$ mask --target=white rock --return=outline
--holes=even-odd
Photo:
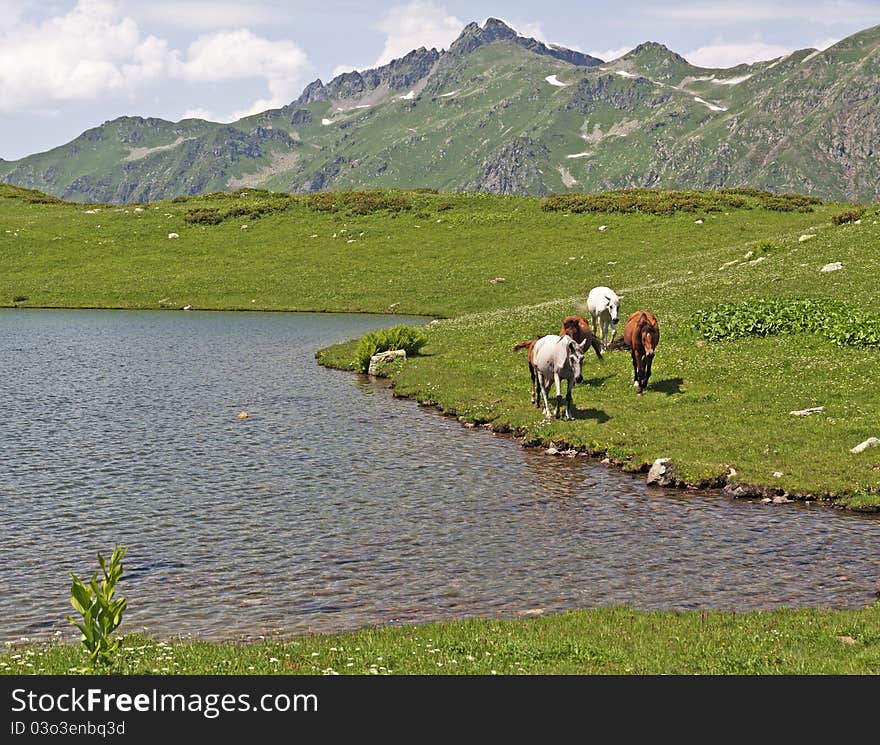
[[[825,265],[821,268],[820,272],[831,272],[839,270],[843,268],[843,262],[834,262]]]
[[[380,364],[398,359],[406,360],[406,351],[402,349],[398,350],[391,350],[379,353],[371,357],[368,372],[369,375],[375,375]]]
[[[602,232],[604,232],[608,230],[608,226],[606,225],[601,225],[603,226],[599,226],[598,230]]]
[[[667,485],[669,481],[667,474],[667,468],[666,464],[670,462],[671,458],[659,458],[655,460],[650,469],[646,479],[646,484],[658,484],[662,486]]]
[[[173,232],[168,234],[168,239],[175,239],[179,238],[179,234]]]
[[[875,447],[880,446],[880,440],[876,437],[871,437],[866,440],[852,448],[850,452],[858,454],[862,452],[870,447]]]
[[[780,478],[784,475],[783,472],[777,471],[776,470],[773,474],[774,477],[776,478]]]
[[[808,416],[812,414],[817,413],[824,411],[823,405],[818,407],[814,407],[801,410],[790,411],[790,415],[801,416]]]
[[[804,234],[799,237],[799,242],[803,242],[813,238],[816,236],[812,234]]]
[[[701,225],[703,224],[703,220],[701,219],[697,219],[696,221],[695,219],[695,224]]]

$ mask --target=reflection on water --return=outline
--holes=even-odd
[[[624,603],[640,608],[766,608],[780,606],[860,607],[873,602],[880,582],[880,520],[801,505],[769,506],[711,495],[648,489],[642,481],[580,458],[552,458],[484,430],[467,430],[354,375],[321,369],[313,360],[316,349],[400,320],[393,317],[299,314],[10,311],[0,313],[0,387],[4,408],[0,453],[0,538],[0,640],[67,629],[69,572],[91,573],[97,550],[109,553],[116,542],[130,546],[121,591],[130,601],[124,629],[145,628],[159,636],[191,634],[212,638],[335,630],[372,624],[479,615],[508,616],[527,609],[557,610]]]

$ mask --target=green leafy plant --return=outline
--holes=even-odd
[[[117,545],[108,562],[99,551],[97,557],[103,577],[99,582],[97,570],[88,583],[82,581],[72,571],[71,604],[83,619],[78,621],[72,616],[67,617],[82,633],[82,644],[86,651],[92,667],[110,663],[121,642],[119,638],[111,639],[111,635],[120,624],[127,605],[126,598],[114,599],[116,586],[123,573],[122,560],[128,549]]]
[[[417,354],[427,341],[427,337],[421,330],[405,325],[398,325],[393,327],[372,332],[361,338],[355,352],[355,368],[363,372],[368,369],[371,357],[380,352],[399,349],[405,350],[408,356]]]
[[[756,242],[752,250],[752,255],[766,255],[774,252],[781,248],[781,244],[775,241],[767,239],[763,239]]]
[[[766,336],[790,333],[816,333],[841,346],[870,347],[880,346],[880,318],[857,311],[842,304],[828,300],[773,300],[759,299],[743,303],[733,303],[721,304],[710,309],[696,311],[691,324],[697,332],[707,340],[718,341],[754,336]]]

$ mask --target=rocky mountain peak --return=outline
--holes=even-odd
[[[524,37],[498,18],[488,18],[482,28],[475,22],[469,23],[462,31],[458,38],[450,45],[449,53],[458,56],[466,55],[487,44],[499,41],[510,41],[537,54],[553,57],[580,66],[594,66],[602,64],[602,60],[580,52],[556,45],[548,46],[536,39]]]
[[[317,101],[322,101],[330,99],[326,88],[320,78],[306,86],[299,98],[292,104],[295,106],[302,106]]]
[[[679,63],[687,64],[685,58],[671,50],[661,43],[648,41],[639,45],[624,55],[622,59],[633,60],[641,59],[660,60],[667,59]]]

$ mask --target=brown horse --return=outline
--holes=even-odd
[[[647,311],[640,310],[633,313],[628,317],[624,329],[622,346],[629,349],[631,353],[634,372],[634,387],[638,387],[640,396],[647,386],[650,375],[654,355],[659,339],[659,325],[654,315]]]
[[[581,316],[568,316],[563,320],[558,336],[569,336],[579,344],[586,340],[595,352],[599,360],[603,360],[600,341],[593,333],[587,321]],[[531,403],[540,407],[540,402],[537,395],[537,375],[534,360],[534,348],[537,340],[528,340],[517,343],[513,348],[514,351],[528,347],[528,363],[531,381]]]

